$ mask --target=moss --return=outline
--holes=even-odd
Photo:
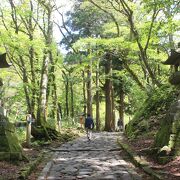
[[[180,122],[180,115],[177,108],[177,112],[178,113],[173,113],[173,115],[172,116],[168,116],[168,113],[166,117],[163,121],[162,121],[160,130],[158,132],[155,139],[155,143],[154,146],[157,147],[162,148],[164,146],[168,146],[171,150],[173,154],[178,155],[179,153],[178,154],[180,147],[180,140],[179,136]],[[170,114],[172,109],[176,108],[177,105],[179,105],[177,103],[176,106],[172,105],[172,107],[170,111]]]
[[[146,137],[144,136],[148,135],[152,137],[155,137],[154,146],[154,148],[158,149],[158,150],[165,146],[168,146],[171,150],[170,154],[180,155],[180,114],[179,112],[180,108],[178,98],[179,91],[170,87],[164,86],[159,89],[155,90],[144,103],[142,107],[138,110],[134,117],[126,126],[125,132],[129,138],[137,138],[140,136]],[[149,134],[153,130],[153,134],[149,135]],[[167,160],[163,160],[164,162]]]
[[[138,124],[138,128],[140,132],[142,132],[146,131],[147,133],[149,126],[149,125],[148,121],[142,120],[144,121],[142,121]]]
[[[128,137],[131,138],[135,138],[139,136],[143,136],[150,131],[155,131],[157,132],[160,125],[160,120],[163,119],[163,115],[167,112],[169,108],[171,103],[175,101],[177,98],[177,90],[167,86],[163,86],[159,89],[155,90],[149,94],[149,96],[143,104],[138,110],[131,121],[126,125],[126,129],[125,131]],[[157,135],[160,136],[159,138],[163,140],[163,145],[165,141],[166,143],[167,136],[162,138],[161,135]],[[162,129],[164,133],[167,130],[165,129],[169,130],[168,127],[163,127]]]
[[[161,126],[161,127],[157,133],[155,140],[154,146],[157,147],[162,147],[168,145],[169,139],[170,139],[171,129],[172,125],[171,122],[166,120],[167,121],[162,121]]]
[[[180,156],[180,129],[178,129],[178,133],[176,134],[175,145],[175,155]]]
[[[22,159],[22,148],[19,142],[16,134],[14,125],[13,124],[9,122],[7,118],[3,119],[4,124],[1,124],[0,129],[1,133],[0,134],[0,159],[3,160],[18,160]],[[2,119],[2,116],[1,117]]]
[[[133,138],[135,138],[136,137],[138,133],[137,134],[138,130],[139,129],[134,128],[137,127],[138,123],[138,120],[136,119],[132,119],[134,120],[130,121],[128,125],[126,125],[126,127],[125,131],[128,137]]]
[[[19,179],[23,180],[28,179],[28,177],[31,173],[37,166],[42,160],[44,156],[43,152],[41,155],[40,153],[40,156],[34,161],[29,164],[28,165],[28,166],[22,168],[24,169],[21,169],[20,173],[18,174],[20,174],[18,178]]]
[[[10,160],[10,153],[8,152],[0,152],[0,160]]]

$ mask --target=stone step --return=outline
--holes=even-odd
[[[117,148],[107,149],[94,149],[90,148],[76,149],[71,149],[67,148],[69,149],[54,148],[50,148],[51,151],[68,152],[77,151],[118,151],[123,150],[121,148]]]

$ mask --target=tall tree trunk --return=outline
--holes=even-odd
[[[62,104],[58,103],[57,117],[58,129],[60,133],[61,127],[62,113],[61,105]]]
[[[74,118],[74,97],[73,86],[73,82],[70,82],[71,98],[71,116],[73,120]]]
[[[30,98],[30,94],[28,86],[29,81],[28,83],[28,78],[26,69],[24,60],[22,56],[19,56],[19,57],[21,64],[22,68],[23,80],[23,86],[25,94],[27,106],[27,110],[28,112],[26,113],[31,113],[31,105]]]
[[[62,71],[63,73],[64,82],[65,86],[65,111],[64,111],[67,117],[68,115],[69,117],[69,81],[67,75],[64,71]]]
[[[124,93],[122,88],[121,88],[119,96],[120,103],[119,104],[119,117],[120,119],[123,123],[124,126]]]
[[[69,82],[67,80],[66,85],[66,116],[69,116]]]
[[[42,126],[40,125],[44,125],[47,119],[47,109],[46,105],[47,97],[48,79],[48,74],[49,58],[49,54],[46,52],[43,59],[43,63],[41,76],[40,89],[39,101],[37,115],[37,125]]]
[[[58,115],[57,117],[58,113],[58,99],[57,92],[56,79],[54,74],[53,77],[53,86],[52,84],[53,88],[52,86],[53,90],[52,94],[53,98],[53,111],[52,109],[53,113],[52,111],[53,115],[53,118],[56,119],[56,122],[60,121],[59,120]]]
[[[35,116],[35,110],[36,94],[36,78],[34,66],[34,49],[31,45],[29,52],[30,52],[30,59],[31,75],[31,80],[32,78],[31,83],[31,87],[32,85],[31,90],[32,94],[31,101],[31,115],[34,116]]]
[[[115,108],[114,95],[114,91],[113,82],[111,88],[111,92],[112,106],[112,123],[111,128],[114,132],[115,130]]]
[[[109,54],[106,54],[106,58],[105,73],[106,77],[105,82],[105,98],[106,102],[105,115],[105,130],[108,131],[112,131],[113,129],[113,118],[112,101],[112,79],[111,81],[112,75],[112,62],[111,58]]]
[[[85,116],[86,113],[87,105],[86,92],[86,86],[85,77],[85,73],[83,69],[82,73],[83,85],[83,101],[84,103],[83,108],[83,112]]]
[[[49,77],[48,90],[49,88],[48,92],[49,90],[48,94],[50,93],[51,95],[53,107],[51,109],[51,117],[52,119],[56,119],[57,121],[54,122],[58,122],[58,104],[57,100],[58,102],[57,91],[56,84],[55,69],[55,65],[56,63],[52,55],[52,52],[50,52],[50,60],[51,64],[50,65],[51,67],[50,68]],[[47,95],[47,105],[49,100],[48,99],[49,95]],[[54,127],[56,127],[56,124],[54,124]]]
[[[52,57],[51,50],[50,51],[51,47],[53,38],[53,21],[52,19],[53,5],[52,5],[50,0],[46,1],[38,0],[39,3],[44,7],[47,17],[47,18],[44,16],[43,18],[44,22],[47,22],[47,25],[42,27],[40,27],[44,35],[45,39],[46,48],[44,51],[44,56],[43,61],[41,74],[40,91],[38,108],[37,117],[38,118],[37,121],[38,124],[44,126],[44,124],[46,124],[47,119],[47,115],[48,103],[47,105],[48,97],[48,89],[49,71],[49,66],[51,62],[50,62]],[[43,14],[45,15],[45,13]]]
[[[100,131],[100,102],[99,87],[99,59],[97,60],[98,62],[97,61],[96,76],[96,130],[99,131]]]
[[[90,65],[88,66],[87,75],[88,78],[87,83],[87,114],[91,114],[89,115],[93,116],[92,111],[92,86],[91,88],[92,84],[92,60],[90,60]]]

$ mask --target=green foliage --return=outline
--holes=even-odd
[[[11,67],[10,69],[2,70],[1,69],[0,76],[3,80],[3,87],[1,87],[1,95],[0,100],[1,98],[2,103],[7,110],[8,117],[10,121],[14,123],[16,121],[18,121],[25,120],[26,110],[26,105],[25,98],[24,94],[23,87],[21,80],[15,73]]]
[[[26,128],[24,127],[18,127],[17,129],[16,127],[16,131],[18,138],[18,139],[20,143],[21,144],[25,142],[26,138]]]
[[[113,50],[113,49],[121,47],[121,46],[123,42],[123,47],[129,47],[127,46],[131,44],[127,42],[126,43],[123,37],[119,37],[117,38],[104,39],[102,38],[85,38],[81,39],[74,44],[74,48],[79,49],[85,50],[90,49],[88,48],[95,49],[100,48],[104,50],[106,49]]]
[[[73,140],[78,137],[82,135],[81,132],[80,133],[77,129],[71,128],[66,128],[68,129],[63,129],[62,133],[61,133],[59,138],[61,142],[65,142]]]
[[[65,118],[64,116],[61,122],[62,127],[66,129],[67,128],[72,128],[70,127],[77,128],[78,126],[79,120],[78,116],[73,119],[70,117],[65,116]]]
[[[83,2],[78,0],[76,2],[71,10],[72,11],[67,12],[67,20],[65,23],[67,27],[71,29],[71,34],[67,33],[66,36],[66,38],[63,38],[61,42],[62,43],[69,49],[71,44],[75,42],[80,38],[83,38],[93,36],[93,37],[102,36],[103,32],[103,25],[109,21],[109,18],[107,14],[101,11],[99,11],[99,9],[94,6],[90,5],[92,4],[86,1]]]
[[[92,87],[92,95],[94,96],[96,91],[95,82],[95,73],[97,65],[97,60],[101,59],[101,63],[104,64],[104,54],[109,50],[113,55],[113,76],[116,104],[118,106],[118,98],[120,91],[124,90],[125,98],[125,114],[132,115],[137,111],[132,122],[133,125],[128,127],[131,132],[135,131],[135,134],[146,131],[151,128],[151,123],[146,120],[152,116],[163,113],[169,106],[175,96],[175,92],[170,88],[164,86],[154,91],[155,86],[149,79],[149,75],[140,55],[140,45],[144,48],[147,42],[149,32],[152,21],[152,17],[155,7],[158,12],[152,27],[148,47],[145,53],[149,67],[153,70],[154,76],[163,83],[167,83],[167,76],[169,72],[169,68],[162,65],[162,61],[166,60],[167,56],[166,49],[170,47],[169,36],[175,34],[179,29],[179,22],[176,17],[178,10],[177,1],[159,0],[155,2],[150,0],[132,1],[127,1],[127,4],[132,11],[134,27],[139,36],[138,43],[129,27],[128,18],[121,12],[124,12],[121,1],[117,1],[93,0],[101,7],[99,8],[86,1],[77,0],[70,12],[67,13],[67,21],[65,22],[68,32],[62,42],[69,49],[72,45],[77,52],[69,53],[64,57],[58,54],[56,42],[47,46],[46,39],[39,25],[47,31],[47,19],[46,14],[43,14],[45,6],[37,5],[37,1],[33,1],[33,12],[31,9],[29,0],[23,1],[14,1],[16,9],[12,11],[8,0],[4,0],[0,2],[1,10],[0,33],[0,52],[7,52],[13,64],[13,68],[7,72],[2,72],[0,75],[5,81],[3,90],[1,94],[1,99],[3,99],[5,106],[9,111],[10,120],[13,122],[17,120],[24,120],[27,112],[27,98],[25,95],[25,87],[31,100],[35,90],[35,111],[37,111],[38,99],[39,99],[42,64],[44,56],[44,52],[50,50],[53,56],[55,71],[51,75],[55,75],[57,88],[57,100],[61,103],[63,118],[62,122],[64,127],[77,126],[78,118],[78,114],[82,113],[85,103],[82,95],[83,81],[87,82],[88,77],[82,78],[82,71],[84,71],[86,77],[86,69],[92,59],[92,76],[93,80]],[[56,120],[52,113],[54,109],[52,88],[53,84],[50,83],[49,88],[48,111],[47,125],[52,128],[56,127]],[[66,109],[66,102],[65,97],[66,93],[65,84],[68,81],[73,86],[74,100],[72,105],[71,99],[72,95],[69,91],[68,97],[69,109],[73,105],[74,108],[74,117],[66,117],[65,113]],[[104,122],[104,108],[103,85],[105,77],[103,67],[100,67],[100,78],[101,84],[99,89],[101,96],[101,113],[102,125]],[[126,67],[125,62],[145,88],[144,92],[141,90]],[[67,74],[67,78],[62,79],[62,68]],[[33,59],[30,59],[30,49],[33,48],[34,52]],[[35,74],[35,79],[31,76],[32,62]],[[22,140],[25,133],[19,129],[19,135]],[[18,32],[16,32],[16,26],[12,14],[17,20]],[[32,26],[34,30],[27,27],[32,19]],[[24,79],[24,69],[27,73],[27,80]],[[119,37],[117,37],[117,25],[119,28]],[[176,41],[180,38],[176,35],[174,39]],[[139,129],[133,130],[136,124]],[[144,102],[141,108],[138,106]],[[112,15],[116,21],[112,20]],[[24,62],[22,65],[21,57]],[[138,122],[140,118],[142,121]],[[63,33],[65,28],[63,27]]]
[[[146,100],[143,104],[143,105],[140,109],[136,115],[135,113],[134,119],[142,118],[143,117],[145,119],[149,118],[152,115],[157,115],[165,111],[169,108],[171,103],[177,99],[175,99],[177,96],[177,90],[172,87],[166,85],[164,86],[163,86],[159,89],[154,90],[149,94],[147,99]]]
[[[167,86],[163,86],[159,89],[155,90],[151,92],[146,100],[140,107],[137,111],[132,120],[133,121],[130,121],[126,128],[126,132],[129,137],[136,137],[143,134],[148,132],[150,129],[153,130],[157,131],[158,128],[160,124],[160,120],[162,115],[165,114],[170,106],[170,104],[176,100],[178,93],[177,94],[177,89],[170,87],[166,85]],[[151,118],[154,116],[154,117],[152,120]]]
[[[33,141],[32,139],[31,146],[33,147],[37,147],[47,145],[48,145],[52,142],[46,140],[40,139],[42,140],[37,140]]]
[[[127,98],[125,102],[125,112],[130,115],[133,115],[140,110],[139,109],[140,106],[147,97],[147,96],[146,92],[142,91],[129,77],[128,79],[130,79],[129,81],[130,82],[126,84],[127,89],[126,93],[127,91]]]

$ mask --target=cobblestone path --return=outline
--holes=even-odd
[[[122,138],[121,133],[114,133],[103,132],[99,133],[93,133],[92,141],[88,142],[86,136],[79,138],[75,140],[62,145],[58,148],[54,149],[55,153],[51,161],[46,165],[38,179],[39,180],[47,179],[48,180],[76,180],[80,179],[95,180],[131,180],[135,179],[139,180],[141,178],[129,165],[126,161],[124,161],[120,155],[120,148],[117,144],[117,138]]]

